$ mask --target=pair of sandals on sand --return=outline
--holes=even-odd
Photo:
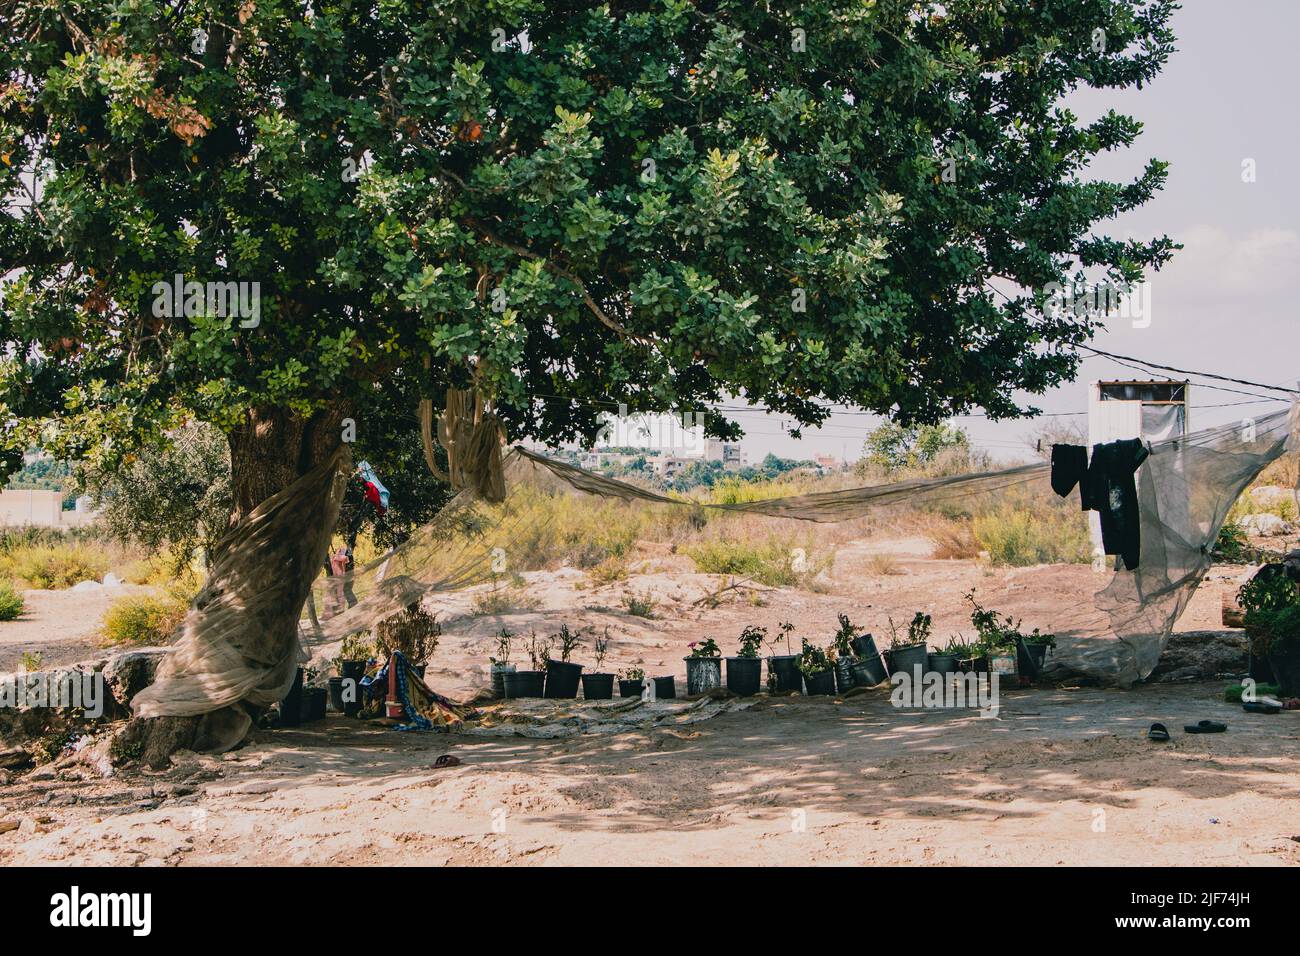
[[[1184,731],[1189,734],[1202,734],[1221,733],[1227,730],[1226,724],[1209,720],[1202,720],[1195,724],[1184,725]],[[1171,738],[1168,730],[1163,723],[1152,723],[1147,735],[1148,740],[1158,742],[1168,742]]]

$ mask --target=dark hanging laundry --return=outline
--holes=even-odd
[[[1094,446],[1087,473],[1080,485],[1084,506],[1099,513],[1105,554],[1119,555],[1126,570],[1137,570],[1140,558],[1140,521],[1135,476],[1137,470],[1151,452],[1139,439],[1126,439]]]
[[[1078,483],[1084,479],[1088,465],[1088,449],[1084,446],[1060,444],[1053,444],[1051,455],[1051,487],[1060,497],[1067,497]]]
[[[1060,497],[1067,497],[1075,486],[1079,486],[1082,509],[1099,512],[1105,554],[1120,555],[1125,569],[1136,570],[1140,559],[1140,523],[1135,478],[1136,471],[1150,453],[1139,439],[1126,439],[1093,446],[1091,462],[1085,446],[1056,444],[1052,449],[1051,487]]]

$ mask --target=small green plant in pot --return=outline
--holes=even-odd
[[[494,654],[489,657],[491,685],[493,696],[497,698],[506,697],[504,679],[504,675],[515,671],[517,667],[510,661],[514,634],[507,628],[503,626],[497,636]]]
[[[426,611],[419,602],[414,602],[397,614],[378,623],[376,627],[376,646],[381,658],[386,659],[394,652],[401,653],[415,672],[423,677],[427,664],[437,647],[442,630],[435,614]]]
[[[855,685],[852,673],[852,666],[855,662],[855,653],[852,646],[858,631],[845,614],[838,614],[839,627],[832,641],[831,648],[833,649],[835,676],[838,691],[842,694]]]
[[[929,655],[929,670],[942,674],[956,673],[962,660],[969,659],[970,651],[965,641],[959,635],[953,635],[944,648]]]
[[[553,637],[553,644],[559,647],[560,660],[548,660],[546,664],[545,697],[553,699],[576,699],[583,665],[572,662],[570,658],[579,645],[580,641],[578,635],[570,631],[567,624],[562,624],[559,632]]]
[[[645,673],[642,668],[633,666],[619,672],[619,692],[621,697],[628,698],[641,696],[645,678]]]
[[[751,625],[745,627],[740,636],[737,656],[726,658],[726,683],[729,690],[739,696],[753,696],[759,692],[761,685],[762,668],[761,651],[768,635],[764,628]]]
[[[1049,652],[1055,647],[1055,636],[1051,634],[1043,634],[1036,627],[1029,635],[1020,635],[1017,644],[1018,664],[1021,674],[1030,677],[1037,677],[1044,669]]]
[[[914,677],[917,666],[924,673],[928,662],[927,642],[932,626],[931,616],[918,610],[909,622],[905,632],[901,632],[890,617],[888,621],[890,632],[890,645],[887,663],[891,673],[902,672]]]
[[[612,699],[615,674],[603,672],[602,670],[611,642],[608,625],[606,625],[603,636],[594,636],[595,671],[588,673],[584,672],[581,676],[584,700],[605,700]]]
[[[769,677],[769,689],[775,693],[799,693],[802,688],[802,677],[799,667],[799,656],[791,650],[791,636],[795,629],[795,624],[783,621],[779,626],[781,633],[779,640],[784,642],[787,653],[783,655],[773,655],[768,657]]]
[[[549,661],[552,647],[552,639],[539,639],[534,631],[530,631],[530,636],[524,646],[530,660],[531,669],[503,673],[505,698],[538,698],[543,696],[545,684],[546,666]]]
[[[688,696],[695,696],[722,686],[721,659],[721,649],[712,637],[696,642],[691,642],[691,654],[685,658],[686,666]]]
[[[823,649],[810,644],[804,639],[801,648],[801,652],[798,658],[798,668],[809,695],[827,695],[835,693],[834,662],[830,655]]]
[[[339,691],[339,701],[345,716],[356,717],[364,706],[363,693],[360,683],[375,657],[375,648],[365,634],[353,634],[343,639],[338,656],[332,662],[340,680]]]
[[[965,597],[972,607],[971,621],[976,631],[975,651],[986,664],[986,670],[997,673],[1003,677],[1016,677],[1024,672],[1020,665],[1020,658],[1024,637],[1020,631],[1020,622],[1008,615],[1000,616],[994,611],[983,608],[975,598],[975,592],[973,588]],[[1054,637],[1034,631],[1033,638],[1040,643],[1054,643]]]

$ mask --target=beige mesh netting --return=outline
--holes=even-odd
[[[294,665],[304,657],[301,644],[323,645],[366,630],[419,599],[446,600],[478,585],[507,586],[512,576],[546,567],[556,552],[542,544],[558,535],[570,535],[572,548],[581,549],[583,529],[600,528],[601,508],[647,508],[666,521],[693,521],[700,510],[822,522],[846,521],[903,506],[935,506],[1044,487],[1050,472],[1048,464],[731,504],[703,504],[668,496],[515,448],[504,454],[504,500],[488,501],[474,486],[460,492],[435,519],[389,553],[345,575],[316,577],[297,633],[247,626],[264,609],[291,596],[293,579],[319,567],[337,514],[340,476],[349,463],[344,452],[266,503],[235,530],[154,686],[136,698],[136,713],[145,716],[207,713],[239,700],[266,705],[283,696]],[[1138,475],[1142,549],[1139,570],[1112,572],[1100,591],[1079,594],[1079,604],[1044,622],[1058,637],[1057,660],[1085,674],[1126,685],[1151,673],[1174,625],[1211,563],[1210,550],[1233,502],[1264,467],[1297,444],[1300,404],[1245,425],[1225,426],[1154,444]],[[269,554],[287,571],[283,581],[265,581],[252,572],[251,555]],[[572,509],[597,509],[586,525],[572,521]]]

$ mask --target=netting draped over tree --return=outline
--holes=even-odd
[[[504,455],[505,499],[494,504],[471,488],[462,491],[430,522],[394,550],[346,575],[316,577],[298,630],[249,628],[238,623],[239,615],[257,615],[297,595],[316,572],[338,505],[338,485],[348,458],[343,451],[267,502],[232,532],[175,649],[161,667],[155,684],[135,699],[140,716],[189,716],[227,710],[242,702],[265,706],[284,696],[295,665],[306,657],[301,645],[323,645],[366,630],[417,600],[447,601],[469,588],[543,566],[527,543],[549,533],[550,509],[530,507],[539,497],[572,496],[581,502],[594,496],[626,502],[629,507],[712,510],[823,522],[849,520],[892,506],[924,504],[998,494],[1018,485],[1047,482],[1050,465],[1032,464],[986,473],[929,479],[733,504],[703,504],[670,497],[516,448]],[[1232,504],[1264,467],[1300,442],[1299,404],[1246,425],[1225,426],[1154,444],[1138,473],[1141,557],[1137,570],[1115,570],[1104,588],[1044,624],[1057,633],[1059,661],[1085,674],[1127,686],[1152,671],[1173,627],[1211,563],[1211,548]],[[275,552],[279,574],[273,581],[254,576],[248,553]],[[215,638],[243,635],[237,646]],[[233,720],[241,734],[248,718]]]

